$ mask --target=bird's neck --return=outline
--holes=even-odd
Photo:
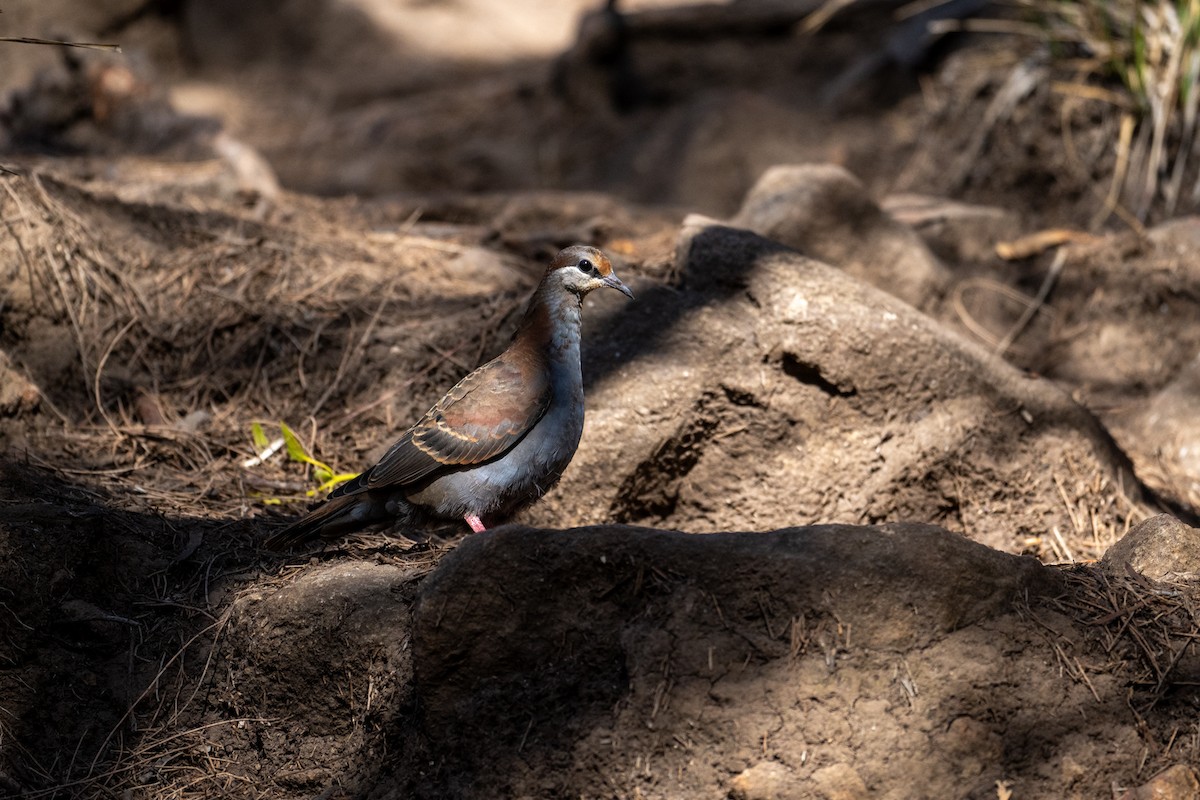
[[[551,365],[573,366],[575,370],[579,370],[579,353],[581,318],[581,297],[556,287],[547,287],[544,282],[535,293],[514,338],[514,344],[527,348],[532,352],[544,353]]]

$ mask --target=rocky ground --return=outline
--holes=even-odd
[[[10,43],[0,50],[0,188],[0,795],[17,797],[492,798],[1186,798],[1200,793],[1196,577],[1200,572],[1200,222],[1186,208],[1133,221],[1105,200],[1113,122],[1092,107],[1063,108],[1035,42],[947,40],[912,64],[863,61],[901,27],[880,4],[850,12],[807,34],[797,4],[742,1],[729,7],[647,2],[573,22],[586,5],[368,2],[207,3],[110,1],[75,10],[63,2],[6,5],[3,20],[22,35],[122,43],[123,54]],[[263,538],[305,507],[318,480],[284,451],[260,460],[254,423],[272,440],[287,423],[310,453],[340,472],[367,465],[454,380],[503,347],[548,256],[577,240],[603,246],[638,299],[592,296],[584,311],[588,421],[579,453],[558,487],[509,525],[474,536],[462,526],[366,533],[291,554],[263,549]]]

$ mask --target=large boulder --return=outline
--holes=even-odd
[[[844,269],[848,273],[879,287],[920,308],[926,308],[945,291],[950,275],[913,229],[893,218],[877,205],[857,178],[841,167],[832,164],[778,165],[766,171],[746,196],[732,223],[794,248],[809,257]]]
[[[558,487],[523,517],[534,524],[566,526],[615,521],[703,531],[766,529],[818,522],[929,521],[962,531],[972,538],[1003,550],[1051,555],[1052,529],[1096,541],[1071,557],[1098,556],[1115,538],[1130,507],[1122,489],[1136,486],[1121,456],[1097,421],[1054,384],[1021,372],[881,290],[751,232],[696,219],[685,225],[677,247],[678,286],[652,288],[606,315],[590,313],[586,327],[593,333],[585,352],[589,415],[580,451]],[[1093,538],[1089,513],[1101,514],[1106,526]]]
[[[995,797],[997,781],[1011,781],[1033,796],[1091,796],[1138,773],[1138,729],[1128,710],[1128,685],[1108,668],[1112,652],[1088,649],[1082,625],[1059,611],[1079,590],[1066,576],[1033,560],[996,552],[931,525],[826,526],[758,533],[728,533],[709,536],[618,526],[558,531],[509,526],[466,539],[422,585],[414,615],[414,653],[422,730],[433,759],[417,773],[398,768],[384,797],[565,796],[581,785],[600,786],[617,797],[877,797],[882,798]],[[1083,769],[1101,754],[1106,753],[1105,770]]]
[[[618,526],[556,531],[510,526],[466,539],[422,585],[414,618],[414,654],[423,725],[432,751],[441,754],[441,791],[457,797],[561,795],[586,776],[622,795],[641,785],[647,796],[713,796],[718,787],[756,798],[783,772],[805,798],[837,786],[869,784],[900,798],[914,769],[925,770],[938,785],[986,783],[999,773],[999,727],[970,708],[957,696],[966,689],[990,695],[991,708],[1012,708],[1032,698],[1055,673],[1033,677],[1019,690],[991,695],[1019,659],[1001,655],[1011,646],[1016,603],[1062,591],[1060,577],[1034,560],[999,553],[932,525],[827,526],[758,533],[728,533],[709,536]],[[858,725],[870,727],[877,746],[899,758],[855,757],[848,746]],[[963,737],[998,743],[962,759],[946,728]],[[909,723],[922,731],[919,752],[900,744]],[[768,753],[779,763],[771,770],[760,765]],[[918,694],[904,701],[904,682]]]

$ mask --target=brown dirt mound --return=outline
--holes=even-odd
[[[2,517],[7,568],[8,601],[10,747],[3,768],[12,791],[60,786],[76,796],[235,793],[255,784],[277,798],[340,790],[352,796],[539,795],[604,784],[620,796],[757,790],[755,781],[782,781],[803,795],[852,788],[902,796],[917,773],[982,798],[1002,779],[1050,792],[1141,782],[1176,759],[1174,681],[1187,681],[1185,605],[1141,605],[1149,591],[1121,576],[1119,592],[1093,575],[1072,606],[1013,607],[1008,558],[943,532],[842,528],[807,534],[795,562],[758,550],[791,534],[690,539],[621,530],[578,535],[508,532],[488,567],[454,566],[427,591],[468,604],[505,598],[502,611],[413,616],[412,605],[445,545],[368,537],[294,565],[254,548],[261,531],[243,518],[259,493],[297,497],[299,472],[277,463],[246,471],[248,421],[315,412],[320,453],[339,464],[355,464],[428,403],[440,385],[500,344],[545,251],[587,229],[629,254],[636,304],[588,304],[585,327],[590,416],[583,447],[563,483],[525,519],[559,527],[616,518],[699,532],[911,517],[936,520],[1004,550],[1062,559],[1097,555],[1143,512],[1123,459],[1097,421],[1050,382],[1021,373],[895,298],[751,232],[694,220],[669,258],[670,216],[636,215],[604,197],[555,195],[441,202],[437,218],[413,222],[411,206],[282,198],[263,220],[253,208],[199,192],[205,210],[183,210],[147,183],[149,202],[119,199],[98,178],[8,178],[15,286],[3,339],[33,396],[9,404],[5,423],[35,460],[10,464]],[[498,631],[516,651],[481,653],[490,690],[477,695],[463,642],[492,640],[463,632],[461,619]],[[534,545],[576,554],[535,580],[517,568]],[[594,560],[612,582],[611,616],[598,615],[584,564]],[[731,694],[715,690],[691,643],[712,641]],[[1107,639],[1089,638],[1082,597],[1104,597]],[[611,548],[664,542],[608,575]],[[1115,699],[1130,687],[1144,693],[1141,729]],[[509,766],[493,775],[477,757],[483,743]],[[874,641],[871,630],[913,631],[914,642]],[[1147,628],[1118,629],[1131,608],[1147,610]],[[506,589],[443,588],[493,575]],[[963,597],[997,597],[976,620]],[[1127,756],[1109,758],[1084,743],[1097,739]],[[830,540],[836,552],[815,556],[811,542]],[[728,587],[712,571],[707,562],[729,566]],[[957,577],[920,576],[941,563]],[[564,649],[579,656],[529,666]],[[438,635],[459,642],[443,654]]]
[[[906,100],[904,69],[864,85],[839,113],[813,105],[893,24],[877,6],[809,37],[795,33],[793,4],[749,4],[742,25],[710,24],[735,6],[693,7],[628,18],[635,33],[611,51],[602,13],[558,61],[518,54],[505,63],[440,52],[411,20],[476,15],[478,2],[416,4],[399,19],[374,0],[199,4],[105,0],[74,16],[77,30],[26,33],[121,39],[135,58],[0,50],[8,143],[33,142],[39,154],[5,155],[0,198],[0,796],[93,798],[710,797],[762,798],[1191,796],[1200,755],[1194,715],[1197,529],[1153,514],[1159,501],[1195,521],[1196,222],[1176,221],[1141,236],[1058,236],[1068,248],[1001,260],[994,246],[1051,224],[1092,222],[1101,196],[1064,162],[1045,81],[1004,117],[986,113],[1010,78],[960,56]],[[593,298],[584,312],[589,418],[579,455],[559,487],[514,527],[459,541],[457,529],[366,535],[293,557],[259,549],[264,532],[306,502],[312,478],[280,455],[252,467],[251,423],[290,423],[313,452],[340,469],[358,469],[461,375],[503,346],[529,287],[556,248],[582,240],[612,252],[639,299]],[[6,7],[5,20],[32,27],[65,16],[59,2]],[[319,199],[278,190],[284,187],[376,193],[381,199]],[[1103,125],[1073,141],[1103,168]],[[733,214],[730,225],[683,217],[685,210]]]

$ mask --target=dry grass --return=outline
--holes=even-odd
[[[1194,643],[1200,638],[1200,595],[1194,582],[1157,583],[1129,570],[1123,575],[1116,575],[1095,567],[1081,567],[1063,572],[1069,589],[1056,602],[1064,612],[1086,624],[1097,636],[1103,652],[1111,661],[1107,669],[1118,670],[1135,690],[1130,707],[1138,715],[1145,714],[1160,702],[1171,688],[1196,685]],[[1190,665],[1182,676],[1180,668],[1186,664]]]
[[[283,564],[272,574],[259,573],[254,581],[228,601],[219,617],[206,613],[210,623],[195,633],[166,659],[98,748],[82,777],[28,797],[68,795],[83,798],[198,798],[226,795],[235,785],[240,796],[280,797],[291,794],[277,782],[236,758],[224,758],[230,734],[252,738],[256,731],[277,727],[286,720],[253,715],[228,715],[226,710],[212,708],[207,696],[223,679],[213,671],[228,668],[221,659],[229,624],[248,600],[276,591],[297,580],[310,566],[306,564]],[[368,539],[352,537],[319,555],[325,559],[349,557],[400,566],[412,571],[414,580],[431,571],[450,546],[441,540],[416,545],[405,539],[381,541],[377,535]],[[362,728],[372,700],[368,689],[365,706],[348,705],[356,729]],[[349,673],[345,678],[352,685],[357,681],[369,684],[369,677]],[[198,587],[194,601],[201,604],[208,587]],[[286,771],[277,776],[287,779]]]
[[[1028,608],[1021,612],[1052,650],[1061,674],[1087,690],[1097,705],[1131,715],[1141,746],[1138,758],[1138,775],[1151,774],[1176,763],[1195,763],[1200,756],[1200,732],[1186,699],[1200,682],[1200,660],[1195,645],[1200,636],[1200,585],[1193,581],[1154,582],[1127,568],[1123,574],[1095,565],[1076,565],[1062,571],[1063,593],[1047,602],[1051,610],[1063,616],[1057,620]]]
[[[961,175],[969,172],[996,124],[1009,118],[1015,106],[1043,82],[1061,98],[1063,143],[1075,172],[1091,179],[1095,165],[1079,159],[1072,130],[1074,113],[1083,105],[1099,105],[1105,118],[1111,118],[1113,165],[1105,188],[1095,187],[1104,204],[1091,223],[1096,228],[1114,214],[1138,233],[1150,216],[1169,217],[1200,204],[1200,166],[1197,162],[1196,144],[1200,57],[1200,0],[1009,0],[1017,18],[946,20],[931,24],[932,34],[963,30],[1013,36],[1046,42],[1054,68],[1048,71],[1041,55],[1016,64],[997,93],[976,133],[974,142],[959,156]],[[1088,120],[1089,130],[1096,127],[1094,120]]]
[[[435,393],[496,346],[520,306],[525,288],[515,269],[513,284],[483,303],[485,319],[480,324],[478,295],[452,285],[462,299],[430,297],[412,289],[406,277],[439,270],[453,241],[434,249],[420,236],[356,239],[353,233],[314,225],[299,239],[292,229],[229,216],[112,204],[72,183],[33,174],[0,178],[0,215],[5,231],[6,281],[16,289],[7,301],[10,322],[2,345],[42,388],[42,403],[62,425],[41,430],[47,446],[38,448],[47,464],[68,474],[85,474],[137,485],[136,492],[164,507],[194,508],[197,498],[218,498],[213,512],[249,511],[243,501],[257,493],[305,500],[297,469],[281,469],[282,458],[249,472],[238,465],[253,453],[249,424],[289,422],[310,450],[326,450],[326,459],[353,469],[360,457],[406,420],[417,417]],[[399,348],[404,374],[391,375],[379,350]],[[55,371],[44,364],[57,358],[71,366]]]
[[[1039,21],[1039,28],[1073,78],[1056,84],[1056,90],[1067,96],[1105,104],[1122,117],[1121,136],[1113,144],[1118,155],[1106,206],[1109,213],[1117,208],[1117,197],[1123,197],[1134,218],[1144,223],[1155,204],[1160,204],[1165,216],[1172,217],[1182,202],[1193,205],[1200,201],[1200,178],[1195,178],[1195,140],[1200,70],[1200,0],[1085,0],[1076,3],[1057,0],[1018,0],[1017,5],[1032,10]],[[1111,81],[1120,82],[1119,91],[1103,84]],[[1193,176],[1190,188],[1184,185],[1187,174]]]
[[[1200,72],[1200,0],[1090,0],[1083,2],[1051,2],[1026,0],[1043,15],[1051,37],[1059,41],[1073,41],[1085,51],[1085,59],[1077,63],[1080,73],[1119,79],[1141,122],[1135,131],[1118,141],[1118,160],[1122,165],[1113,178],[1122,180],[1135,217],[1144,222],[1154,202],[1161,200],[1166,217],[1173,215],[1184,191],[1183,178],[1193,153]],[[1193,201],[1200,198],[1200,179],[1189,189]],[[1103,96],[1092,95],[1103,102],[1111,102]]]
[[[1021,541],[1023,552],[1035,556],[1044,563],[1055,565],[1070,565],[1095,562],[1132,527],[1159,512],[1144,502],[1129,499],[1128,487],[1121,483],[1128,474],[1119,472],[1115,475],[1082,468],[1071,457],[1067,457],[1049,472],[1049,477],[1062,506],[1062,525],[1047,523],[1048,529],[1030,535]],[[1024,491],[1031,493],[1037,491],[1031,483]]]
[[[90,729],[71,758],[45,761],[25,750],[0,709],[0,743],[31,785],[48,787],[33,797],[196,797],[294,794],[269,781],[247,786],[249,769],[222,756],[228,740],[279,727],[258,715],[210,709],[209,693],[233,602],[213,591],[230,583],[262,590],[293,576],[287,567],[271,567],[257,547],[267,500],[302,505],[311,482],[281,455],[249,470],[240,465],[254,453],[250,424],[288,422],[323,459],[350,468],[425,408],[435,394],[499,345],[523,303],[532,276],[520,269],[494,273],[492,284],[459,280],[445,264],[470,245],[413,234],[401,220],[396,233],[369,235],[327,219],[298,199],[285,220],[262,222],[233,205],[210,210],[120,202],[77,179],[23,172],[0,177],[0,280],[12,290],[0,298],[4,318],[0,346],[39,386],[44,415],[26,418],[24,461],[38,473],[99,488],[91,509],[105,508],[103,526],[167,564],[146,576],[132,563],[130,575],[132,633],[155,663],[131,656],[126,680],[133,688],[125,713],[105,730]],[[374,537],[348,538],[334,551],[309,553],[309,558],[353,557],[429,568],[445,547],[436,537],[421,541]],[[28,503],[52,530],[70,528],[71,500]]]

